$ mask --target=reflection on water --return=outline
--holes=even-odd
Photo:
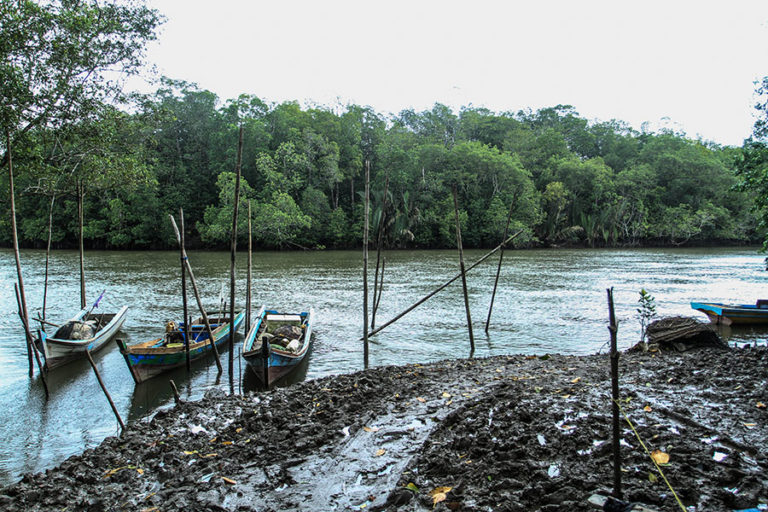
[[[639,340],[639,323],[635,313],[641,287],[656,297],[658,314],[706,317],[690,309],[690,300],[747,303],[765,297],[768,274],[763,271],[763,257],[750,248],[681,250],[605,250],[507,251],[488,336],[483,330],[496,270],[495,257],[468,274],[477,357],[511,353],[546,353],[585,354],[597,352],[608,342],[606,288],[614,286],[620,348],[627,348]],[[13,287],[16,277],[12,250],[0,250],[0,443],[0,483],[15,481],[21,473],[48,468],[118,432],[116,421],[87,362],[78,360],[49,374],[51,397],[46,401],[38,378],[28,379],[24,335],[17,317]],[[254,254],[253,305],[300,311],[314,306],[317,316],[313,351],[297,377],[313,378],[362,369],[362,255],[357,250],[289,253],[268,252]],[[123,304],[131,305],[121,336],[129,345],[159,336],[166,320],[181,318],[178,252],[162,252],[91,252],[86,255],[87,290],[90,302],[106,289],[100,312],[116,311]],[[468,356],[469,344],[460,280],[371,339],[370,362],[372,366],[421,362]],[[115,344],[109,343],[94,359],[122,417],[133,422],[173,400],[168,380],[173,378],[183,399],[196,399],[213,386],[228,391],[227,352],[222,353],[223,374],[217,387],[217,368],[211,358],[194,362],[191,375],[181,368],[136,387]],[[458,273],[456,251],[400,251],[388,253],[384,289],[376,323],[382,324]],[[59,250],[52,255],[47,318],[59,323],[75,313],[79,306],[78,253]],[[193,252],[189,257],[208,309],[219,310],[221,283],[229,290],[229,253]],[[22,251],[26,292],[32,316],[39,312],[42,300],[45,253],[41,251]],[[754,328],[723,329],[722,334],[732,343],[765,343],[768,331]],[[236,345],[234,370],[238,389],[251,390],[253,383]],[[238,297],[245,295],[245,254],[239,256]],[[482,255],[483,251],[465,251],[468,265]]]

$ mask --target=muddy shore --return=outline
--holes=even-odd
[[[203,400],[179,404],[131,426],[120,438],[114,437],[44,473],[24,476],[20,482],[0,490],[0,510],[280,511],[289,510],[494,510],[518,511],[593,510],[587,502],[592,494],[608,494],[613,485],[609,360],[606,356],[509,356],[382,368],[305,382],[288,388],[242,396],[209,393]],[[623,353],[620,360],[622,409],[638,433],[622,422],[622,477],[624,499],[660,510],[728,511],[768,505],[768,348],[753,347],[728,350],[700,350],[683,353]],[[637,438],[638,434],[650,453],[657,449],[670,457],[661,467],[668,486]]]

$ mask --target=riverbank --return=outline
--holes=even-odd
[[[588,497],[612,488],[609,360],[606,355],[556,356],[500,356],[480,359],[444,361],[426,365],[392,366],[313,380],[289,388],[237,397],[211,392],[201,401],[184,403],[157,413],[151,420],[134,424],[119,438],[114,437],[44,473],[25,476],[21,482],[0,491],[2,510],[283,510],[382,509],[431,510],[467,510],[589,510]],[[739,510],[768,502],[768,387],[768,349],[762,347],[682,353],[626,353],[620,358],[622,406],[649,450],[660,450],[670,456],[663,472],[682,503],[699,511]],[[632,430],[622,423],[622,469],[625,498],[658,510],[680,510],[672,493],[656,471]]]

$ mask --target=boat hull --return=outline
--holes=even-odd
[[[128,347],[123,340],[116,340],[134,379],[137,384],[157,376],[163,373],[186,364],[186,351],[183,343],[176,343],[171,346],[158,346],[162,340],[159,339]],[[217,348],[224,345],[229,340],[231,332],[236,333],[245,318],[245,312],[240,312],[235,316],[234,329],[230,329],[229,323],[220,326],[213,330],[215,344]],[[209,338],[205,332],[205,339],[190,344],[189,355],[191,361],[199,359],[214,351]],[[192,333],[200,334],[205,330],[203,325],[191,325]]]
[[[124,323],[127,315],[128,306],[124,306],[115,314],[88,314],[89,308],[82,309],[71,321],[79,321],[86,319],[98,318],[108,320],[107,324],[103,327],[92,337],[82,340],[57,339],[49,336],[43,331],[39,331],[39,342],[38,349],[43,352],[45,360],[45,370],[52,370],[67,363],[85,356],[86,351],[94,352],[104,347],[117,333]]]
[[[761,300],[755,304],[735,305],[716,303],[704,303],[692,302],[691,307],[706,314],[712,324],[728,325],[751,325],[768,324],[768,308]]]
[[[244,342],[243,349],[243,357],[260,382],[267,387],[295,371],[298,366],[310,350],[312,341],[311,337],[314,319],[314,310],[297,314],[289,314],[281,313],[275,310],[267,310],[262,307]],[[303,332],[298,350],[294,352],[278,349],[274,345],[266,344],[266,348],[256,337],[267,327],[266,322],[275,325],[302,325]]]

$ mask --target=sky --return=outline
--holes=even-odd
[[[458,111],[462,106],[484,107],[496,112],[531,110],[563,104],[572,105],[583,118],[596,121],[621,120],[638,129],[670,128],[692,137],[729,145],[739,145],[750,135],[755,118],[754,82],[768,74],[768,0],[695,1],[684,0],[606,1],[576,0],[499,1],[365,0],[146,0],[167,18],[156,41],[148,47],[147,58],[162,75],[191,82],[218,95],[222,101],[250,93],[269,103],[288,101],[339,108],[351,103],[370,106],[383,115],[407,109],[428,110],[438,101]]]

